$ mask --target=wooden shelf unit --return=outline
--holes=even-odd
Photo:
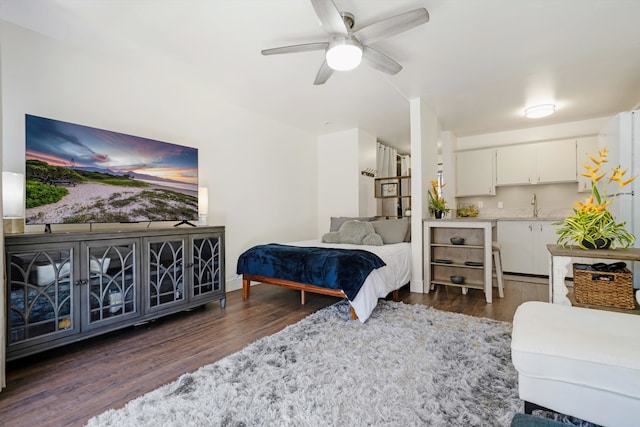
[[[429,292],[433,285],[443,285],[460,287],[464,290],[470,288],[484,290],[488,304],[492,301],[492,242],[495,237],[496,220],[480,220],[436,219],[424,221],[424,255],[425,293]],[[466,280],[461,284],[451,283],[450,276],[463,276]],[[465,239],[464,244],[455,245],[450,242],[451,237],[461,237]],[[467,262],[471,262],[479,265],[468,265]]]
[[[411,206],[411,176],[399,176],[395,177],[382,177],[374,179],[374,196],[376,199],[378,217],[395,218],[399,218],[405,216],[405,210]]]

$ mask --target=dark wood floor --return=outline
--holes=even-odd
[[[258,285],[253,287],[250,300],[242,300],[240,291],[228,292],[226,309],[221,309],[219,303],[212,303],[200,309],[168,317],[142,326],[134,327],[12,362],[7,366],[7,388],[0,392],[0,426],[81,426],[91,417],[111,408],[120,407],[130,400],[174,380],[183,373],[190,372],[241,349],[258,338],[272,334],[318,310],[336,302],[335,298],[318,295],[308,295],[306,305],[300,305],[299,292],[274,286]],[[486,304],[482,291],[472,289],[464,296],[458,288],[440,286],[429,294],[410,293],[407,288],[401,291],[400,297],[405,303],[429,305],[439,309],[510,322],[518,305],[525,301],[535,300],[548,301],[548,287],[544,280],[522,281],[507,280],[505,284],[505,298],[499,298],[495,289],[492,304]]]

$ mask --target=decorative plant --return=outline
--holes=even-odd
[[[581,175],[591,179],[591,185],[592,189],[590,197],[583,202],[576,202],[573,211],[563,222],[553,223],[562,226],[556,231],[559,236],[557,243],[564,246],[570,242],[575,242],[581,249],[590,249],[610,246],[615,249],[617,241],[621,247],[628,247],[632,245],[636,237],[625,229],[625,222],[616,223],[615,219],[609,210],[607,209],[623,187],[633,181],[636,177],[624,180],[624,176],[627,171],[618,166],[610,171],[609,179],[605,178],[608,172],[601,172],[602,165],[607,162],[608,150],[605,148],[598,151],[599,158],[586,154],[593,164],[583,164],[586,172]],[[618,187],[613,195],[607,195],[607,187],[612,182],[618,182]]]
[[[440,211],[444,214],[450,212],[450,208],[446,207],[446,200],[441,196],[443,188],[445,184],[440,185],[438,181],[431,181],[431,188],[428,193],[429,197],[429,212],[433,215],[436,211]]]
[[[473,204],[460,204],[457,208],[456,212],[458,217],[477,217],[479,213],[479,211],[477,207]]]

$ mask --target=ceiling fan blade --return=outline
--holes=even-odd
[[[335,71],[330,67],[329,67],[326,61],[326,59],[321,66],[317,74],[313,84],[315,85],[319,85],[324,84],[333,73]]]
[[[429,21],[429,12],[424,8],[420,8],[387,18],[357,30],[354,34],[362,44],[367,44],[372,43],[395,35],[404,32]]]
[[[329,43],[327,42],[323,42],[319,43],[312,43],[295,45],[280,47],[275,48],[265,49],[261,51],[262,55],[266,55],[281,54],[302,52],[320,50],[324,50],[328,47]]]
[[[364,46],[363,53],[363,58],[371,67],[388,74],[392,75],[396,74],[401,71],[403,67],[395,61],[389,57],[382,53],[368,46]]]
[[[348,34],[348,30],[340,13],[340,12],[332,0],[311,0],[314,9],[325,31],[330,34],[337,34],[347,36]]]

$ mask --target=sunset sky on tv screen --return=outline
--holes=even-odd
[[[51,165],[82,169],[109,170],[119,174],[132,172],[184,184],[183,188],[197,191],[198,175],[198,149],[115,132],[30,115],[26,115],[26,160],[42,160]]]

